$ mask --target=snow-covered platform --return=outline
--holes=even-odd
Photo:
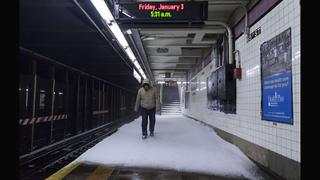
[[[192,177],[196,174],[200,174],[207,175],[209,179],[219,179],[218,177],[225,179],[266,179],[266,176],[262,174],[258,167],[249,159],[235,146],[225,141],[216,134],[211,128],[182,115],[166,115],[160,116],[156,115],[155,135],[144,140],[141,138],[142,134],[141,129],[141,117],[123,126],[114,134],[105,139],[87,151],[76,159],[69,167],[75,164],[81,164],[85,167],[92,167],[92,172],[99,167],[111,167],[112,171],[109,172],[109,176],[114,175],[116,168],[120,173],[123,168],[129,171],[135,172],[140,175],[153,169],[153,172],[163,173],[174,172],[179,175],[178,180],[183,173],[188,174]],[[188,175],[185,174],[186,180]]]

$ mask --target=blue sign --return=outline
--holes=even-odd
[[[268,41],[262,44],[260,49],[261,51],[261,67],[262,89],[262,119],[272,121],[293,124],[293,115],[292,88],[292,83],[291,42],[291,30],[290,28]]]
[[[280,73],[282,74],[275,75],[267,78],[263,80],[263,110],[262,119],[275,121],[287,123],[291,123],[292,121],[292,94],[291,73]]]

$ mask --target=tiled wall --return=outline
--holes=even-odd
[[[236,114],[225,114],[222,112],[207,110],[206,84],[200,90],[190,94],[190,109],[183,109],[183,113],[203,121],[225,131],[258,145],[294,160],[300,162],[300,127],[301,123],[300,118],[300,29],[300,7],[299,0],[284,0],[255,24],[251,28],[251,32],[261,26],[261,34],[247,43],[244,35],[240,36],[235,43],[235,50],[240,50],[242,73],[242,79],[237,81],[237,110]],[[261,90],[260,67],[260,45],[264,42],[269,40],[290,27],[291,27],[292,39],[292,72],[294,125],[277,123],[261,120]],[[194,77],[204,83],[214,69],[210,69],[210,64]]]

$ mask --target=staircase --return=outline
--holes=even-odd
[[[178,88],[177,86],[173,86],[163,85],[163,93],[161,111],[161,115],[172,115],[181,114],[180,102]]]

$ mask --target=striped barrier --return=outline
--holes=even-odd
[[[66,114],[62,114],[58,115],[55,115],[39,117],[29,118],[19,119],[19,124],[25,126],[23,125],[28,125],[40,123],[45,122],[61,120],[64,120],[68,118],[68,115]]]

